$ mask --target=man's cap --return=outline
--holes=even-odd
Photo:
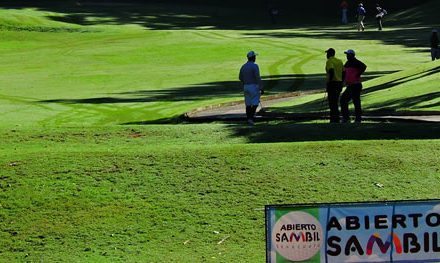
[[[343,53],[348,54],[350,54],[355,55],[355,51],[351,49],[349,49]]]
[[[437,33],[438,32],[435,28],[434,30],[433,28],[432,33]]]
[[[361,3],[359,3],[359,6],[363,6],[363,4]]]
[[[249,51],[247,54],[247,58],[249,58],[254,57],[258,55],[257,53],[253,51]]]
[[[331,53],[335,54],[335,49],[331,48],[328,49],[324,52],[327,53]]]

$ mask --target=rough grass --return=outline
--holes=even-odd
[[[63,130],[51,129],[9,131],[0,137],[4,146],[0,151],[0,161],[2,168],[1,187],[0,238],[2,260],[9,261],[139,261],[160,262],[164,260],[176,262],[233,261],[238,258],[245,262],[261,261],[264,256],[264,217],[263,208],[266,204],[439,198],[439,140],[420,140],[438,134],[438,125],[413,126],[408,124],[331,127],[327,125],[275,124],[257,126],[254,130],[238,126],[210,125],[147,126]],[[327,130],[322,138],[330,141],[313,141],[313,133],[321,132]],[[351,141],[331,140],[344,137],[345,132],[349,138],[366,140]],[[418,140],[383,140],[379,137],[400,139],[413,138]],[[312,133],[304,136],[303,128]],[[385,187],[377,187],[378,182]]]

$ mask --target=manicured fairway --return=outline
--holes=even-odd
[[[356,38],[352,28],[325,27],[267,30],[148,30],[142,27],[130,25],[118,26],[81,26],[53,21],[47,18],[62,15],[32,10],[2,10],[4,30],[0,31],[0,46],[2,62],[0,69],[0,107],[3,119],[2,125],[55,125],[59,126],[120,124],[174,118],[197,107],[233,100],[241,100],[241,91],[237,82],[237,71],[245,59],[246,51],[253,49],[260,53],[258,60],[268,94],[296,90],[323,90],[324,84],[323,68],[325,61],[324,50],[331,46],[337,50],[337,56],[343,58],[342,51],[351,48],[356,50],[361,58],[368,66],[367,79],[419,66],[429,60],[428,54],[421,53],[419,48],[405,45],[405,41],[389,42],[399,33],[406,34],[403,27],[390,28],[380,34],[374,30]],[[386,94],[389,100],[413,96],[411,91],[397,94]],[[418,91],[416,95],[430,94],[437,89],[428,82],[423,91]],[[372,102],[382,100],[383,94],[373,94]],[[375,86],[387,83],[385,77],[382,82],[376,81]],[[429,81],[438,81],[437,73]],[[430,33],[430,28],[418,30]],[[429,109],[438,110],[438,105]]]

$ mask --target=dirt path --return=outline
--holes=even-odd
[[[187,113],[187,115],[190,119],[199,118],[211,118],[224,119],[245,118],[245,109],[244,105],[242,101],[234,103],[231,103],[231,105],[221,105],[218,107],[203,109]],[[263,98],[257,110],[258,115],[261,116],[262,108],[269,107],[273,105],[281,102],[288,101],[295,97],[295,96],[299,96],[299,92],[298,95],[292,94],[288,97],[270,98]]]

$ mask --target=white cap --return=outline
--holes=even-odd
[[[343,53],[348,54],[350,54],[355,55],[355,51],[351,49],[349,49]]]
[[[247,58],[253,57],[259,55],[257,53],[253,51],[249,51],[247,54]]]

